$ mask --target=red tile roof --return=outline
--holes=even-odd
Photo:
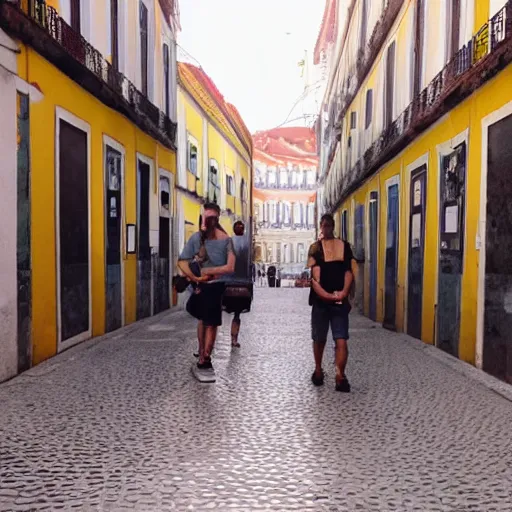
[[[252,138],[237,109],[232,105],[226,102],[223,96],[209,76],[200,68],[191,64],[179,62],[178,67],[179,79],[180,83],[187,91],[216,122],[224,132],[236,146],[241,145],[248,153],[250,158],[252,158]]]
[[[311,165],[316,166],[318,162],[318,158],[316,152],[316,135],[313,129],[305,127],[286,127],[258,132],[253,136],[254,149],[259,153],[255,156],[264,157],[269,161],[266,165],[284,165],[288,162],[295,164]],[[273,159],[276,163],[270,163]]]

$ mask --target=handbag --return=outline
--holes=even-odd
[[[252,292],[249,286],[231,285],[228,284],[226,288],[223,297],[241,298],[248,299],[252,300]]]
[[[204,261],[207,257],[206,248],[203,240],[201,237],[201,243],[200,248],[194,259],[189,262],[189,267],[192,273],[197,277],[201,277],[201,266],[200,262]],[[189,286],[191,283],[194,287],[196,283],[193,283],[185,276],[177,274],[178,275],[173,276],[173,285],[175,288],[177,293],[183,293]]]

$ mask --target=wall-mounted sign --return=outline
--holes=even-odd
[[[127,224],[126,227],[126,238],[127,242],[126,246],[127,248],[126,250],[127,254],[135,254],[136,252],[136,228],[135,224]]]

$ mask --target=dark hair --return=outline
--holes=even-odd
[[[325,221],[330,223],[333,227],[335,226],[335,222],[334,218],[332,214],[326,213],[327,214],[323,214],[320,221],[320,224]]]
[[[221,211],[219,206],[215,203],[205,203],[203,207],[204,210],[212,210],[216,211],[219,216],[221,212]]]
[[[237,226],[241,226],[241,227],[245,228],[245,226],[243,222],[241,221],[236,221],[233,225],[233,231],[235,230]]]

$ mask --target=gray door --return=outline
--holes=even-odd
[[[152,266],[150,242],[150,166],[139,160],[138,165],[137,196],[137,219],[138,231],[137,264],[137,320],[151,316],[152,312],[152,285],[151,281],[152,271]]]
[[[410,199],[409,237],[408,260],[408,288],[407,311],[407,330],[408,334],[416,338],[421,339],[422,326],[422,307],[425,235],[426,193],[426,183],[427,177],[426,166],[423,166],[411,173]]]
[[[377,316],[377,287],[378,265],[378,210],[379,206],[378,201],[378,192],[371,192],[369,209],[370,233],[369,249],[370,261],[369,276],[370,280],[369,297],[369,317],[376,322]]]
[[[512,115],[490,127],[489,132],[487,191],[487,214],[485,240],[486,252],[485,275],[485,298],[483,360],[483,370],[512,384],[512,202],[512,147],[510,143],[512,139]]]
[[[28,96],[18,93],[18,137],[17,162],[17,283],[18,287],[17,300],[18,324],[17,328],[18,348],[18,372],[22,372],[31,367],[31,247],[30,228],[31,220],[30,197],[30,165],[29,100]]]
[[[442,158],[442,172],[440,178],[440,240],[437,315],[437,330],[436,343],[439,348],[457,357],[458,353],[460,325],[461,290],[464,248],[465,212],[466,147],[466,143],[462,143],[449,155]]]
[[[399,185],[395,184],[388,187],[387,229],[386,238],[385,282],[384,320],[383,325],[386,329],[396,330],[396,305],[397,283],[398,261],[399,227]]]
[[[109,146],[106,146],[105,159],[105,167],[106,171],[105,184],[106,247],[106,333],[122,327],[122,255],[121,251],[122,215],[122,154]]]
[[[59,225],[60,259],[59,263],[60,275],[60,313],[61,341],[65,341],[76,336],[89,331],[89,220],[87,133],[61,119],[60,121],[59,161]]]
[[[365,256],[364,242],[365,230],[365,209],[364,205],[357,205],[355,211],[355,233],[354,256],[357,262],[357,276],[355,289],[356,291],[355,304],[362,315],[364,312],[364,285],[365,281],[364,278]]]

